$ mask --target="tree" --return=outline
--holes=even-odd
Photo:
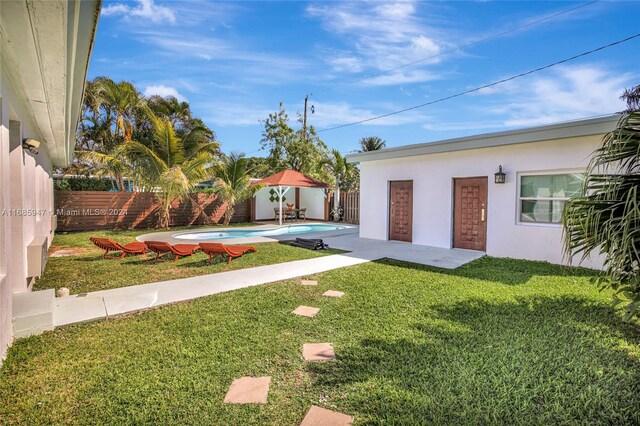
[[[215,168],[215,182],[214,190],[222,202],[228,203],[224,215],[224,226],[229,224],[234,214],[236,205],[253,196],[258,190],[262,189],[262,185],[257,185],[251,186],[251,169],[247,167],[249,164],[248,159],[244,157],[244,154],[233,153],[228,156],[223,156],[221,161]]]
[[[87,83],[83,106],[83,111],[76,137],[76,157],[71,166],[64,170],[65,173],[107,176],[113,179],[117,190],[121,191],[125,190],[124,177],[132,177],[136,173],[143,181],[148,174],[141,173],[139,167],[134,170],[132,160],[122,156],[120,145],[135,141],[154,150],[157,138],[152,117],[159,117],[170,122],[176,136],[180,139],[191,139],[195,133],[201,138],[201,142],[216,143],[215,134],[198,118],[192,116],[189,104],[185,102],[180,102],[174,97],[153,96],[146,98],[139,93],[131,83],[122,81],[117,83],[106,77],[99,77]],[[139,183],[139,187],[148,188],[144,181]]]
[[[87,83],[85,94],[82,119],[79,124],[76,140],[76,159],[71,167],[66,171],[76,174],[92,174],[100,176],[109,176],[115,181],[117,189],[121,191],[125,189],[124,179],[125,175],[130,173],[129,166],[116,155],[116,149],[120,144],[128,142],[133,138],[138,119],[145,106],[145,100],[129,82],[117,82],[105,77],[99,77]]]
[[[386,141],[376,136],[365,137],[361,138],[359,142],[361,149],[360,151],[363,152],[375,151],[383,149],[386,147]]]
[[[565,249],[568,256],[582,255],[583,258],[594,252],[599,252],[605,256],[604,270],[598,280],[601,288],[613,288],[615,305],[621,302],[620,295],[628,299],[626,321],[634,316],[640,305],[640,85],[625,92],[622,97],[627,103],[627,109],[620,119],[615,130],[605,135],[601,147],[596,150],[590,162],[585,178],[582,195],[569,201],[565,208],[563,219],[565,238]]]
[[[267,149],[269,153],[268,160],[273,173],[288,169],[292,169],[321,180],[324,177],[318,174],[318,165],[325,156],[328,149],[326,145],[318,136],[313,126],[309,126],[306,131],[302,128],[296,131],[289,126],[289,118],[281,102],[278,111],[270,114],[264,122],[261,144],[263,149]],[[303,118],[299,117],[297,121],[301,122]]]
[[[264,157],[247,157],[247,167],[251,172],[251,178],[264,178],[274,173],[273,172],[270,167],[269,163],[269,159]]]
[[[334,220],[339,221],[340,197],[340,192],[343,182],[348,179],[355,169],[355,165],[349,164],[339,151],[335,149],[333,149],[330,156],[327,157],[320,162],[320,167],[326,170],[328,174],[332,176],[334,181]]]
[[[169,228],[171,202],[177,199],[181,199],[187,194],[194,190],[198,184],[212,177],[219,154],[219,143],[209,141],[212,136],[209,129],[203,128],[195,128],[180,137],[168,118],[158,118],[149,110],[148,115],[153,128],[153,144],[148,146],[140,142],[134,141],[120,145],[117,150],[117,155],[124,157],[130,166],[139,185],[156,192],[161,204],[159,219],[159,226],[163,228]]]

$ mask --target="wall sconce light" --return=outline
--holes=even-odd
[[[27,150],[32,153],[36,155],[38,154],[38,149],[40,145],[40,142],[34,139],[30,138],[24,138],[23,141],[22,145],[23,149]]]
[[[499,167],[499,171],[494,175],[495,177],[495,183],[498,184],[504,184],[506,181],[506,175],[503,171],[501,164]]]

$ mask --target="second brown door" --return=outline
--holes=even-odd
[[[487,177],[479,177],[477,178],[462,178],[454,179],[454,213],[453,246],[457,248],[486,251],[486,240],[487,228],[486,224],[487,200]]]
[[[413,193],[413,181],[390,181],[389,206],[389,240],[412,242]]]

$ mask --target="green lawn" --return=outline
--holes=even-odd
[[[0,424],[154,424],[297,425],[312,404],[354,415],[358,424],[638,424],[640,420],[640,324],[621,322],[621,314],[610,307],[610,293],[598,291],[588,280],[593,272],[534,262],[484,258],[450,272],[396,261],[381,261],[318,274],[319,287],[304,287],[292,281],[254,287],[113,319],[58,329],[44,335],[16,341],[0,373]],[[268,405],[225,405],[221,403],[232,379],[247,375],[273,376]],[[300,346],[307,342],[333,342],[338,360],[319,364],[303,363]],[[301,318],[290,314],[299,304],[322,308],[316,318]],[[329,288],[347,293],[342,299],[325,298],[320,295]]]
[[[70,288],[71,294],[75,294],[174,279],[271,264],[318,257],[344,252],[336,249],[313,251],[295,247],[284,243],[270,243],[250,244],[257,248],[257,253],[251,253],[233,261],[229,266],[224,259],[218,258],[208,265],[208,256],[200,252],[188,257],[182,258],[175,262],[165,262],[153,263],[154,255],[150,254],[145,257],[128,255],[124,260],[112,259],[102,259],[101,255],[104,251],[99,249],[89,240],[90,236],[111,238],[123,244],[134,241],[136,237],[154,230],[129,230],[125,231],[98,231],[61,234],[56,234],[50,251],[73,249],[77,251],[77,255],[61,257],[49,257],[44,275],[37,280],[34,286],[34,290],[65,287]]]

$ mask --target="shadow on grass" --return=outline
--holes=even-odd
[[[640,360],[636,349],[640,341],[639,324],[623,324],[612,308],[587,298],[566,297],[522,297],[510,302],[492,303],[478,299],[432,307],[424,313],[424,319],[414,324],[410,336],[384,339],[368,338],[338,347],[338,358],[335,362],[308,364],[308,370],[315,373],[316,383],[328,393],[342,395],[342,402],[354,407],[366,418],[365,423],[436,424],[538,423],[637,423],[640,400]]]
[[[508,285],[517,285],[527,283],[533,276],[561,276],[594,277],[598,276],[598,271],[580,267],[570,267],[542,261],[534,261],[505,258],[497,258],[485,256],[454,269],[447,269],[384,258],[373,262],[385,265],[413,269],[419,271],[429,271],[454,276],[501,283]]]

